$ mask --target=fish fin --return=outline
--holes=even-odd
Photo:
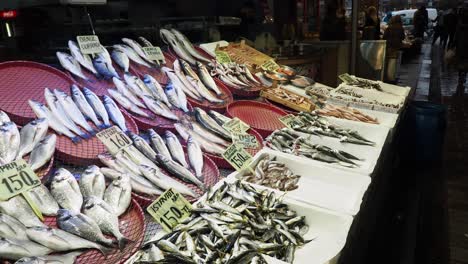
[[[78,136],[73,137],[71,138],[72,142],[76,144],[80,142],[81,140],[82,139]]]
[[[96,135],[97,133],[97,131],[93,129],[92,129],[89,131],[87,132],[92,136]]]
[[[104,124],[102,124],[97,127],[100,127],[98,128],[102,130],[107,128],[110,127]]]
[[[122,251],[128,244],[133,242],[133,241],[124,237],[123,237],[119,239],[118,242],[119,249]]]

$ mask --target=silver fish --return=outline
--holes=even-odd
[[[59,134],[64,135],[68,137],[75,143],[79,142],[80,138],[74,134],[58,120],[55,116],[46,106],[41,103],[32,100],[28,100],[28,103],[38,118],[45,118],[48,122],[49,126]]]
[[[105,127],[98,118],[91,105],[89,104],[84,95],[78,87],[74,84],[71,87],[71,95],[73,100],[83,115],[89,119],[100,129],[106,128]]]
[[[212,142],[226,147],[230,145],[232,143],[228,141],[227,141],[216,134],[207,129],[198,123],[196,122],[192,122],[187,126],[193,129],[193,131],[202,137],[207,139],[207,140]]]
[[[115,77],[119,77],[117,73],[110,63],[109,65],[102,54],[98,54],[93,60],[93,65],[94,67],[101,76],[107,79],[109,79]]]
[[[154,114],[173,120],[179,120],[179,118],[160,102],[149,96],[143,96],[142,98],[144,102],[148,109],[152,111]]]
[[[143,95],[151,96],[151,91],[145,84],[145,83],[136,76],[126,73],[125,72],[124,77],[125,81],[133,94],[141,98]]]
[[[68,42],[68,46],[71,53],[75,60],[79,62],[81,65],[94,74],[97,75],[97,72],[93,65],[91,58],[88,54],[85,54],[81,53],[80,49],[75,41],[69,40]]]
[[[177,108],[183,109],[181,108],[183,107],[182,105],[180,101],[179,103],[179,99],[175,88],[171,81],[166,86],[164,91],[171,105]]]
[[[229,118],[223,115],[218,112],[211,110],[207,113],[221,126],[222,126],[226,123],[232,120]]]
[[[86,169],[81,175],[79,183],[80,190],[83,196],[83,197],[94,196],[101,198],[103,197],[106,186],[105,185],[105,179],[99,168],[95,165],[89,165]]]
[[[59,168],[53,176],[50,186],[51,193],[59,205],[63,208],[68,209],[75,212],[80,212],[81,207],[83,202],[83,197],[80,190],[79,186],[74,176],[67,170],[63,168]]]
[[[28,238],[26,234],[26,227],[19,221],[15,218],[3,213],[1,214],[0,215],[0,237],[6,238],[9,239],[28,240]]]
[[[167,75],[171,81],[170,82],[166,87],[167,90],[167,86],[172,85],[176,93],[180,107],[184,112],[188,112],[187,103],[187,98],[183,89],[184,86],[180,81],[173,71],[169,69],[164,67],[163,70]]]
[[[80,64],[71,56],[69,54],[62,52],[56,52],[56,55],[62,67],[73,74],[74,75],[85,80],[89,80],[84,74],[81,70]]]
[[[135,114],[145,117],[150,118],[151,116],[145,112],[132,102],[126,97],[118,91],[113,89],[109,89],[107,90],[110,96],[121,106],[127,110]]]
[[[192,167],[195,172],[195,174],[198,178],[202,178],[202,173],[204,165],[204,161],[202,151],[199,145],[194,139],[193,137],[189,136],[188,140],[187,141],[187,152],[191,167]]]
[[[135,51],[139,56],[145,60],[150,63],[153,63],[153,61],[148,58],[144,52],[143,49],[139,43],[131,39],[127,38],[122,38],[121,40]]]
[[[162,155],[158,154],[157,158],[160,164],[166,168],[168,172],[182,180],[194,184],[202,190],[204,191],[206,188],[205,184],[203,183],[187,169],[177,163]]]
[[[102,232],[105,234],[113,235],[117,239],[120,250],[123,250],[130,241],[120,232],[119,227],[119,222],[118,217],[112,207],[100,198],[95,196],[89,196],[85,201],[83,208],[83,213],[87,216],[94,220],[98,225]]]
[[[96,114],[103,122],[106,128],[110,127],[109,116],[104,105],[97,95],[94,93],[89,89],[85,87],[83,89],[84,95]]]
[[[24,198],[20,194],[6,201],[0,201],[0,212],[1,212],[15,218],[20,222],[27,227],[38,226],[45,226],[38,218],[33,211],[30,206]]]
[[[119,178],[120,177],[129,177],[131,182],[132,192],[135,192],[148,195],[153,196],[159,195],[163,193],[163,191],[159,189],[149,181],[145,178],[139,175],[137,175],[129,173],[122,173],[118,171],[112,169],[106,168],[101,168],[101,170],[105,176],[111,180],[114,180]]]
[[[91,241],[103,244],[107,246],[112,246],[113,242],[112,239],[109,239],[104,236],[97,223],[89,217],[83,214],[76,212],[70,211],[66,209],[60,209],[58,212],[57,221],[58,227],[63,230],[81,237]]]
[[[129,131],[126,125],[126,122],[124,117],[122,113],[118,107],[115,103],[109,96],[105,95],[103,96],[104,102],[104,106],[105,106],[108,113],[113,122],[119,126],[121,130],[125,133]]]
[[[124,72],[128,72],[129,70],[130,62],[128,57],[124,52],[120,50],[114,49],[111,53],[111,57],[115,63],[121,67],[124,71]]]
[[[54,153],[56,144],[57,136],[54,134],[50,134],[42,139],[34,148],[32,151],[29,159],[28,162],[31,168],[31,169],[35,171],[43,166],[50,160]]]
[[[197,65],[198,75],[201,80],[206,86],[207,87],[216,93],[218,96],[222,94],[220,90],[217,86],[214,80],[206,68],[202,63],[198,62],[197,61]]]
[[[211,61],[205,57],[203,56],[197,51],[196,50],[187,38],[180,32],[175,29],[171,29],[171,31],[174,35],[179,41],[180,44],[181,42],[183,46],[186,51],[188,51],[189,54],[197,60],[202,62],[205,63],[210,63]]]
[[[183,148],[181,144],[176,135],[169,131],[165,131],[165,139],[166,145],[168,148],[170,152],[172,159],[180,164],[186,168],[190,168],[189,167],[185,159],[185,156]]]
[[[119,79],[117,78],[113,78],[113,82],[119,92],[123,95],[134,104],[140,107],[144,108],[145,106],[132,91],[128,88],[126,84]],[[128,76],[126,73],[124,76]]]
[[[0,258],[4,259],[13,260],[17,260],[24,257],[28,257],[41,256],[46,255],[52,252],[52,250],[39,244],[32,242],[28,240],[22,240],[12,239],[0,238]]]
[[[155,157],[157,153],[153,150],[148,142],[140,136],[134,133],[130,133],[130,136],[132,140],[135,147],[143,154],[152,161],[155,161]]]
[[[141,164],[140,169],[144,176],[155,185],[164,191],[172,188],[176,191],[182,194],[194,197],[197,197],[197,194],[191,189],[185,185],[166,175],[158,169],[152,168]]]
[[[169,31],[165,29],[160,29],[160,35],[162,40],[172,48],[177,55],[179,57],[186,61],[192,65],[196,66],[196,61],[178,42],[175,36]]]
[[[148,131],[150,138],[151,145],[154,151],[158,154],[164,155],[165,156],[169,158],[171,158],[171,155],[164,141],[160,135],[156,133],[153,129],[149,129]]]
[[[192,78],[193,77],[187,76],[186,75],[187,80],[191,85],[197,89],[202,97],[210,102],[215,103],[223,103],[224,101],[215,97],[203,84],[200,80]]]
[[[166,95],[164,92],[164,90],[161,86],[158,81],[154,79],[151,75],[147,74],[145,74],[143,80],[143,81],[148,88],[152,91],[152,95],[158,100],[162,101],[163,102],[169,107],[171,107],[171,104],[170,104]]]
[[[261,85],[261,83],[255,78],[254,77],[248,68],[245,64],[241,64],[243,65],[240,65],[241,69],[243,69],[243,73],[247,76],[248,80],[249,80],[254,83],[258,85]]]
[[[11,122],[5,122],[0,127],[0,159],[4,164],[9,163],[13,161],[16,157],[20,146],[20,133],[15,123]]]
[[[2,125],[4,123],[9,122],[11,121],[8,115],[4,112],[0,110],[0,125]]]
[[[142,65],[146,67],[151,68],[151,65],[149,64],[140,57],[133,49],[126,45],[114,45],[113,48],[122,52],[126,54],[130,60],[138,64]]]
[[[35,203],[36,204],[43,215],[51,216],[55,216],[59,208],[59,206],[54,198],[49,191],[43,184],[40,185],[28,191],[28,193],[30,197]]]
[[[195,112],[195,116],[197,121],[206,128],[227,140],[231,140],[231,135],[222,127],[215,121],[203,110],[199,108],[195,108],[194,110]]]
[[[67,115],[69,116],[71,120],[77,124],[82,127],[92,135],[96,134],[96,132],[88,123],[78,107],[74,102],[71,97],[61,90],[56,89],[55,88],[54,93],[56,97],[66,112]]]
[[[138,39],[143,46],[146,47],[151,47],[154,45],[151,42],[142,36],[139,36]]]
[[[200,98],[201,96],[200,94],[192,85],[187,79],[180,65],[180,64],[179,60],[176,59],[173,63],[173,67],[175,75],[179,78],[180,82],[192,93],[197,97],[195,98]]]
[[[186,140],[191,136],[198,142],[199,142],[201,148],[206,152],[220,156],[225,150],[225,148],[210,141],[209,141],[202,135],[197,134],[195,131],[189,129],[181,124],[177,123],[174,126],[180,136]]]
[[[77,257],[83,253],[78,251],[79,252],[71,252],[66,254],[60,255],[50,255],[38,257],[28,257],[22,258],[14,263],[17,264],[70,264],[75,263]]]
[[[125,177],[121,177],[117,179],[112,181],[110,185],[107,188],[104,194],[104,199],[114,210],[118,217],[125,212],[129,206],[131,201],[131,193],[132,189],[129,176]]]

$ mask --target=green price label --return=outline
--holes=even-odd
[[[342,74],[337,77],[345,83],[348,84],[353,83],[355,82],[354,78],[347,73],[343,74]]]
[[[261,68],[266,71],[275,71],[281,67],[272,59],[269,60],[265,62],[261,65]]]
[[[215,50],[216,60],[219,63],[230,63],[231,61],[229,54],[223,51],[217,50]]]
[[[161,224],[164,230],[168,232],[172,231],[172,229],[191,215],[191,211],[192,207],[190,203],[179,193],[172,189],[168,189],[157,199],[153,203],[148,206],[147,211],[157,222]]]
[[[150,46],[152,47],[143,47],[143,51],[148,58],[148,59],[156,61],[163,61],[164,64],[165,62],[165,57],[160,47],[154,46]]]
[[[301,120],[297,119],[294,115],[290,114],[287,115],[279,118],[279,121],[282,122],[285,126],[289,128],[293,128],[297,126],[301,127],[305,125],[304,124]]]
[[[17,195],[25,192],[41,184],[41,182],[37,176],[27,163],[21,159],[5,165],[0,166],[0,200],[4,201],[9,199]]]
[[[249,166],[252,161],[252,156],[241,146],[235,144],[231,144],[222,155],[224,159],[230,163],[237,171],[241,170]]]
[[[260,145],[259,144],[255,136],[248,134],[239,134],[233,133],[232,135],[233,143],[241,146],[244,148],[256,148]]]
[[[85,35],[81,36],[77,36],[77,41],[80,49],[83,54],[94,54],[102,52],[102,47],[99,41],[99,40],[98,36],[94,35]]]
[[[235,133],[239,134],[243,134],[244,133],[250,129],[250,126],[241,120],[236,117],[225,123],[224,123],[222,127],[232,134]]]
[[[131,139],[120,130],[117,126],[112,126],[114,127],[109,128],[98,133],[96,135],[100,141],[104,144],[109,152],[113,155],[117,153],[121,150],[131,145],[132,143]]]

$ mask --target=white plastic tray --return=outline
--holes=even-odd
[[[255,155],[252,164],[256,164],[262,155],[268,154],[272,157],[276,157],[277,161],[287,164],[288,168],[301,177],[298,183],[298,188],[287,192],[285,196],[296,200],[334,211],[351,215],[355,215],[359,212],[363,197],[371,181],[370,177],[320,166],[314,166],[303,160],[293,159],[290,157],[280,156],[275,152],[269,149],[265,148]],[[239,172],[235,172],[228,176],[228,179],[234,178],[241,180],[246,170]]]
[[[229,42],[222,40],[220,41],[215,42],[200,44],[199,46],[200,48],[209,54],[213,57],[217,56],[215,54],[215,52],[216,46],[219,45],[220,47],[224,47],[229,45]]]

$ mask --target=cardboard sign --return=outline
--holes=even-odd
[[[256,148],[260,145],[259,144],[255,136],[248,134],[241,134],[233,133],[232,136],[233,143],[241,146],[244,148]]]
[[[82,36],[77,36],[77,41],[80,49],[83,54],[92,54],[101,53],[102,51],[102,47],[99,41],[99,38],[95,35],[86,35]]]
[[[232,62],[229,55],[225,52],[220,50],[215,50],[216,60],[219,63],[228,63]]]
[[[261,68],[266,71],[275,71],[281,67],[272,59],[269,60],[265,62],[261,65]]]
[[[175,191],[171,188],[166,191],[158,198],[154,202],[148,206],[147,211],[157,222],[161,224],[161,225],[165,231],[169,232],[180,223],[190,216],[192,207],[190,203],[179,193]]]
[[[25,192],[41,184],[41,182],[37,176],[27,163],[21,159],[10,163],[0,166],[0,200],[4,201],[9,199],[17,195]]]
[[[132,143],[131,139],[120,130],[117,126],[112,126],[114,127],[109,128],[98,133],[96,135],[100,141],[104,144],[109,152],[113,155],[119,152],[120,150],[125,148],[132,144]]]
[[[250,129],[250,126],[236,117],[229,121],[225,123],[224,123],[222,127],[232,134],[235,133],[239,134],[243,134],[244,133]]]
[[[342,74],[338,76],[339,79],[343,81],[343,82],[348,84],[356,82],[355,81],[353,77],[352,77],[347,73],[343,74]]]
[[[160,47],[154,46],[150,46],[152,47],[143,47],[143,51],[147,57],[148,59],[156,61],[163,61],[165,64],[165,57]]]
[[[300,120],[296,118],[297,117],[291,114],[289,114],[285,116],[279,118],[279,121],[283,123],[286,127],[291,128],[295,127],[296,126],[300,126],[298,127],[304,126],[304,123]]]
[[[252,161],[252,156],[241,146],[235,144],[231,144],[222,155],[224,159],[230,163],[237,171],[239,171],[249,166]]]

